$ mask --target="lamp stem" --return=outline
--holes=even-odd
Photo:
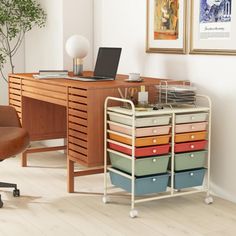
[[[83,60],[79,58],[74,58],[73,61],[73,74],[76,75],[82,75],[83,73]]]

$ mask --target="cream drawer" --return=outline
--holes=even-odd
[[[207,121],[208,113],[192,113],[190,114],[176,115],[176,124],[186,123],[201,122]]]

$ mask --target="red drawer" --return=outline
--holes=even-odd
[[[207,146],[207,141],[205,140],[203,141],[191,142],[183,143],[179,143],[175,144],[175,153],[182,152],[193,151],[205,149]]]
[[[142,148],[135,148],[135,157],[151,156],[155,156],[169,153],[170,147],[170,145],[168,144],[164,145],[161,145],[148,147]],[[109,148],[114,150],[122,152],[128,155],[132,155],[132,150],[128,148],[116,144],[110,143],[108,144]]]

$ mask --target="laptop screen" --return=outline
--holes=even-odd
[[[121,52],[121,48],[116,48],[100,47],[98,53],[95,68],[94,72],[94,76],[104,77],[111,78],[115,78],[117,72],[120,56]]]

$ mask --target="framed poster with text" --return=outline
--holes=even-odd
[[[232,55],[236,55],[236,6],[232,5],[236,3],[231,0],[191,0],[191,26],[190,53],[193,54],[211,54]]]

